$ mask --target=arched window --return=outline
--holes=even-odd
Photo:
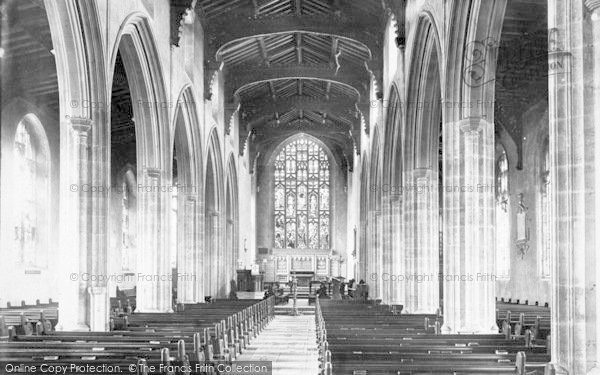
[[[550,278],[551,274],[551,246],[552,242],[551,231],[551,213],[550,204],[551,200],[550,195],[550,164],[548,144],[546,144],[544,148],[540,174],[540,203],[539,218],[541,231],[540,252],[540,272],[542,278]]]
[[[136,210],[136,196],[133,194],[135,186],[135,177],[132,169],[128,169],[123,175],[123,179],[121,187],[121,216],[122,220],[121,227],[121,265],[123,270],[128,271],[133,270],[136,242],[135,214]]]
[[[310,140],[302,138],[289,143],[283,148],[275,159],[274,172],[274,235],[276,248],[298,248],[329,249],[330,215],[330,201],[329,160],[326,153],[321,146]]]
[[[49,245],[47,237],[49,221],[48,217],[49,191],[49,156],[47,150],[45,150],[46,140],[41,138],[43,131],[40,124],[36,124],[33,118],[27,117],[17,125],[14,142],[15,168],[14,182],[15,192],[14,206],[16,210],[15,214],[14,235],[14,246],[20,262],[28,266],[39,267],[46,267],[45,255],[41,252]],[[35,126],[40,127],[40,137],[35,130]]]
[[[510,275],[510,249],[511,239],[510,216],[510,206],[508,178],[508,173],[509,169],[507,155],[503,148],[496,162],[496,229],[496,276],[499,278],[508,278]]]
[[[129,259],[130,237],[130,195],[128,187],[126,181],[123,181],[122,188],[121,210],[122,212],[122,251],[122,265],[123,269],[129,269],[129,264],[128,257]]]

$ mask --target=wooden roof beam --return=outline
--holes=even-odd
[[[302,34],[298,33],[295,33],[296,45],[296,50],[297,62],[298,64],[302,64],[303,63],[302,48]]]
[[[272,99],[275,100],[276,100],[277,96],[276,89],[275,89],[273,81],[269,81],[268,83]]]
[[[367,91],[369,87],[370,77],[367,72],[363,67],[353,67],[351,66],[343,67],[338,70],[331,69],[328,65],[304,65],[278,66],[251,68],[246,67],[229,70],[225,79],[227,89],[226,94],[231,100],[239,89],[247,85],[258,82],[264,82],[285,79],[307,79],[329,81],[336,82],[351,87],[360,95],[366,98]]]
[[[212,22],[207,25],[206,35],[214,37],[208,40],[209,46],[208,57],[213,58],[219,48],[229,43],[243,38],[281,33],[311,32],[352,39],[365,45],[370,51],[372,56],[376,57],[382,53],[381,42],[383,38],[383,33],[376,18],[367,17],[363,15],[350,15],[342,18],[329,16],[298,16],[293,15],[284,17],[239,18],[228,22]]]
[[[263,37],[259,37],[258,36],[257,41],[259,45],[260,52],[263,59],[264,63],[266,66],[270,66],[270,62],[266,46]]]

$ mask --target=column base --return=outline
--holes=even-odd
[[[171,308],[167,309],[138,309],[136,306],[136,313],[172,313],[175,311]]]
[[[66,331],[81,332],[89,332],[91,328],[87,325],[78,323],[62,322],[59,321],[56,327],[56,331],[60,331],[64,332]]]
[[[109,330],[108,317],[109,314],[108,309],[108,298],[107,293],[108,291],[106,287],[91,287],[87,289],[90,296],[90,331],[96,331],[105,332]]]
[[[413,312],[411,313],[416,314],[433,314],[437,315],[438,313],[438,307],[430,307],[432,308],[427,308],[417,309]]]
[[[554,363],[547,363],[544,369],[544,374],[559,375],[569,375],[569,372],[562,366],[558,364]],[[589,372],[585,375],[595,374],[597,373],[594,373]]]
[[[499,334],[499,329],[495,325],[489,328],[473,327],[461,327],[458,329],[454,329],[444,324],[441,329],[442,334]]]

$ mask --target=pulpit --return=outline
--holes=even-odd
[[[237,290],[240,291],[248,291],[246,292],[255,291],[253,290],[254,284],[253,286],[252,279],[251,270],[237,270]]]

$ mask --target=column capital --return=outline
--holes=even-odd
[[[199,195],[197,194],[185,194],[185,200],[186,202],[195,203],[199,201]]]
[[[590,12],[595,12],[600,10],[600,0],[585,0],[584,3]]]
[[[161,170],[158,168],[151,167],[147,167],[143,169],[146,176],[154,178],[160,178],[161,174]]]
[[[71,125],[72,129],[79,133],[88,133],[91,129],[93,121],[91,119],[83,117],[68,117],[68,120]]]
[[[415,179],[419,179],[431,177],[431,175],[433,172],[434,171],[430,168],[415,168],[413,171],[413,176]]]
[[[475,116],[473,117],[468,117],[463,119],[459,121],[459,128],[462,133],[471,133],[471,134],[480,132],[483,128],[484,118]]]

